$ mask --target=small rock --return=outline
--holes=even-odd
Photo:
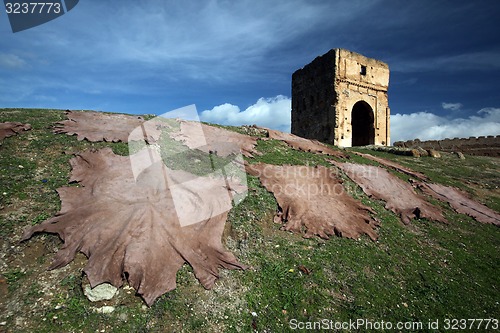
[[[427,152],[430,157],[437,158],[441,158],[441,156],[439,152],[433,149],[428,149]]]
[[[127,321],[128,319],[128,315],[125,313],[120,313],[118,316],[119,319],[123,321]]]
[[[424,149],[421,147],[417,147],[416,149],[421,157],[425,157],[430,155],[429,154],[428,151]]]
[[[459,159],[465,159],[465,157],[463,153],[458,151],[459,152],[455,152],[455,153]]]
[[[115,311],[116,308],[112,306],[102,306],[104,307],[97,308],[93,308],[93,311],[97,313],[108,314],[109,314]]]
[[[411,149],[410,153],[411,155],[411,156],[415,157],[419,157],[421,156],[419,151],[416,149]]]
[[[25,320],[23,317],[17,317],[15,320],[15,325],[18,326],[22,326]]]
[[[104,300],[109,300],[113,298],[117,292],[117,288],[108,283],[104,283],[99,285],[92,289],[89,284],[84,287],[84,293],[88,299],[92,302],[96,302]]]

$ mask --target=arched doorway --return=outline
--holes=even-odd
[[[352,146],[362,146],[367,145],[374,144],[375,135],[374,122],[374,115],[372,110],[369,104],[363,101],[358,101],[353,107],[351,116],[352,132]]]

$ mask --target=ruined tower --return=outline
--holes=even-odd
[[[390,145],[390,110],[388,104],[389,67],[386,63],[343,49],[333,49],[323,55],[318,57],[303,68],[296,71],[292,77],[292,133],[307,138],[316,139],[323,142],[344,147],[359,146],[372,144],[379,145]]]

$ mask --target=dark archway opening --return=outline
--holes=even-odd
[[[371,108],[367,103],[363,101],[358,101],[353,107],[351,116],[352,132],[352,146],[362,146],[367,145],[374,144],[375,135],[374,120],[374,116],[373,112]]]

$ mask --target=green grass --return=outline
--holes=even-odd
[[[177,288],[161,297],[149,309],[133,291],[122,288],[113,300],[93,304],[86,299],[81,288],[86,258],[80,254],[68,266],[50,272],[46,271],[52,256],[63,244],[56,235],[37,235],[27,242],[19,243],[23,230],[52,216],[61,208],[56,189],[68,185],[69,161],[74,153],[93,148],[111,147],[116,154],[126,155],[140,148],[121,143],[92,143],[78,140],[73,136],[51,134],[51,125],[64,118],[63,111],[0,109],[0,121],[30,122],[32,130],[4,140],[0,146],[0,247],[2,251],[0,274],[6,279],[7,291],[0,301],[0,322],[6,322],[0,329],[10,332],[97,332],[194,332],[283,332],[290,331],[289,320],[308,321],[328,320],[347,321],[361,318],[373,321],[421,321],[469,318],[500,318],[500,228],[481,224],[468,217],[454,212],[445,204],[433,201],[442,207],[449,221],[448,225],[420,219],[405,227],[396,215],[384,209],[384,203],[367,197],[348,178],[343,177],[348,192],[373,209],[381,223],[379,241],[373,242],[367,237],[356,240],[333,237],[329,240],[309,239],[280,230],[280,225],[273,222],[277,202],[255,177],[248,176],[249,195],[230,211],[223,238],[224,245],[249,267],[246,271],[220,271],[221,278],[212,290],[204,290],[194,276],[191,266],[186,265],[177,273]],[[498,186],[498,159],[467,156],[465,161],[448,154],[439,159],[398,156],[382,152],[359,150],[395,161],[427,175],[432,181],[460,187],[495,210],[500,209]],[[247,161],[279,164],[332,166],[328,162],[331,157],[298,151],[277,140],[258,140],[257,149],[263,154]],[[230,160],[188,149],[178,142],[161,142],[161,154],[172,168],[186,168],[185,160],[199,161],[188,165],[194,174],[206,174],[208,162],[216,167],[227,164]],[[115,311],[110,314],[97,313],[95,309],[105,305],[115,306]],[[377,164],[350,153],[350,162]],[[246,134],[249,129],[229,128]],[[422,331],[433,331],[425,327]]]

